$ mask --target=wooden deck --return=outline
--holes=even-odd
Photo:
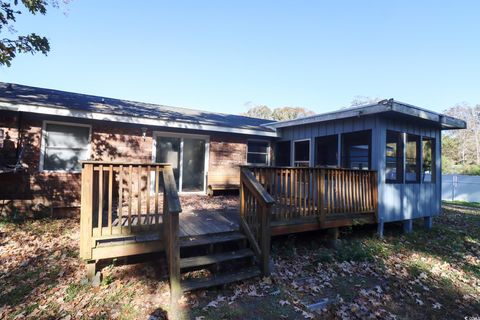
[[[210,206],[207,197],[196,199],[194,205],[186,205],[182,211],[181,199],[178,194],[171,165],[156,163],[111,163],[88,161],[82,163],[82,191],[80,255],[87,263],[89,279],[95,274],[98,260],[165,251],[169,273],[172,302],[178,300],[181,291],[216,285],[263,274],[268,275],[270,271],[270,247],[272,235],[278,235],[377,222],[378,197],[377,192],[377,176],[375,171],[321,168],[249,167],[241,168],[238,206],[232,201]],[[185,279],[190,269],[200,270],[209,269],[210,274],[201,279]]]
[[[239,229],[239,210],[190,210],[179,214],[179,237],[189,237],[220,233],[238,231]],[[163,214],[152,214],[148,215],[144,214],[139,216],[137,215],[131,219],[131,225],[133,228],[138,226],[147,225],[163,224]],[[125,228],[129,227],[128,217],[121,217],[121,219],[117,217],[113,219],[112,226],[115,227],[119,227],[120,225]]]

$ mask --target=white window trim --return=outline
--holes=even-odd
[[[92,126],[88,124],[77,123],[67,122],[56,121],[44,120],[42,126],[42,131],[40,151],[39,171],[42,172],[65,173],[80,173],[82,170],[44,170],[44,162],[46,143],[46,128],[47,124],[54,124],[77,127],[84,127],[89,128],[88,144],[87,149],[87,159],[86,160],[90,159],[92,146],[91,147],[92,135]]]
[[[308,161],[295,161],[295,143],[299,142],[308,141],[309,143],[308,167],[312,167],[311,159],[312,151],[312,138],[305,138],[307,139],[303,139],[293,140],[292,143],[292,151],[291,149],[292,155],[292,166],[295,167],[296,162],[301,163],[305,163]]]
[[[178,133],[159,131],[153,131],[152,138],[153,142],[152,151],[152,161],[156,163],[156,153],[157,147],[156,143],[158,137],[168,137],[179,138],[181,139],[180,146],[180,150],[179,175],[179,188],[178,192],[182,194],[206,194],[207,190],[207,186],[209,163],[210,140],[210,136],[206,135],[196,134]],[[205,140],[205,150],[204,179],[204,183],[203,190],[199,191],[192,191],[186,192],[182,191],[183,165],[183,148],[184,138],[202,139]]]
[[[246,148],[245,163],[249,166],[268,166],[270,165],[271,157],[271,145],[270,141],[266,140],[256,139],[249,139],[246,144]],[[267,143],[267,163],[265,164],[261,164],[249,163],[248,160],[248,153],[249,155],[248,148],[248,143],[250,142],[258,142]],[[263,154],[265,153],[257,152],[252,152],[251,153],[259,154]]]

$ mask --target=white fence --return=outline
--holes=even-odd
[[[480,202],[480,176],[456,175],[442,175],[442,200],[451,201],[459,200],[462,201],[476,202]]]

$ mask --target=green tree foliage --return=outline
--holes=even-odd
[[[300,107],[283,107],[279,108],[271,109],[267,106],[263,105],[259,105],[249,109],[247,112],[242,114],[243,115],[250,117],[266,119],[280,121],[291,120],[315,114],[314,112]]]
[[[38,53],[47,54],[50,50],[50,44],[47,38],[33,33],[15,36],[16,31],[13,26],[17,17],[26,11],[34,15],[39,14],[46,15],[48,5],[56,7],[59,5],[56,1],[38,0],[0,0],[0,65],[7,66],[11,66],[12,61],[18,53],[29,53],[33,54]]]
[[[458,130],[444,131],[442,138],[443,168],[443,172],[448,173],[480,174],[480,105],[472,106],[463,102],[445,111],[447,115],[464,120],[467,124],[467,129],[463,130]]]

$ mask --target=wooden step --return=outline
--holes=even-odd
[[[216,263],[249,257],[253,256],[253,251],[249,249],[243,249],[241,250],[221,253],[202,256],[198,256],[194,257],[184,258],[180,260],[180,265],[181,269],[195,267],[204,266]]]
[[[230,233],[225,233],[209,235],[202,236],[186,237],[180,239],[180,248],[183,248],[197,246],[206,245],[225,242],[242,240],[246,238],[242,233],[236,232],[228,232]]]
[[[260,275],[261,273],[258,267],[250,267],[235,271],[230,273],[220,274],[213,278],[203,279],[194,279],[182,281],[181,287],[183,291],[190,291],[199,289],[203,288],[207,288],[221,285],[244,280],[255,277]]]

